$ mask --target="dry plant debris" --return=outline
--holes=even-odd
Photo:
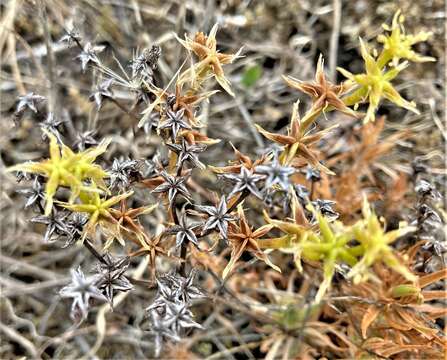
[[[252,359],[441,359],[445,354],[446,213],[445,206],[445,128],[442,105],[444,53],[439,45],[440,23],[446,19],[442,4],[417,2],[352,2],[340,8],[340,2],[274,1],[169,1],[138,0],[129,2],[28,1],[10,0],[2,3],[0,34],[2,122],[0,126],[2,202],[0,357],[6,359],[26,358],[41,359],[81,358]]]

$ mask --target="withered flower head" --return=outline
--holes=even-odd
[[[240,174],[222,174],[221,176],[226,179],[234,183],[235,185],[231,192],[230,191],[229,197],[230,197],[245,190],[248,191],[260,199],[262,199],[262,194],[257,187],[256,183],[265,178],[264,176],[255,174],[251,171],[244,167],[240,167]]]
[[[46,225],[46,230],[44,236],[44,242],[46,243],[54,241],[62,235],[68,234],[70,230],[68,224],[65,220],[68,215],[67,212],[62,211],[58,211],[54,206],[52,210],[48,216],[44,215],[37,216],[29,220],[34,223],[40,223]]]
[[[86,318],[88,314],[90,298],[93,298],[104,301],[106,300],[105,296],[102,293],[96,286],[97,278],[96,276],[88,277],[85,276],[80,267],[75,270],[71,269],[72,281],[69,285],[62,288],[59,293],[62,297],[66,298],[68,297],[73,298],[73,301],[71,309],[71,317],[74,319],[80,315],[82,320]]]
[[[252,230],[247,221],[243,209],[240,205],[238,209],[239,221],[239,226],[232,226],[228,234],[228,239],[232,248],[230,260],[224,270],[222,276],[225,279],[229,274],[235,265],[237,261],[242,255],[244,251],[248,251],[274,269],[281,272],[280,268],[273,264],[265,253],[261,249],[258,243],[258,239],[259,239],[270,231],[273,227],[273,225],[265,225],[254,231]]]
[[[98,46],[92,45],[89,41],[84,47],[82,51],[77,57],[81,62],[81,68],[83,72],[84,72],[87,66],[90,62],[98,65],[100,64],[100,60],[97,55],[98,53],[103,51],[105,48],[105,46]]]
[[[39,176],[35,176],[33,182],[32,187],[27,189],[17,190],[17,192],[26,195],[27,201],[25,205],[25,209],[32,206],[36,207],[43,213],[43,207],[42,203],[45,198],[45,194],[43,182],[43,178]]]
[[[189,201],[191,196],[185,185],[187,178],[186,176],[173,176],[163,171],[159,174],[164,180],[164,182],[151,191],[154,193],[167,193],[170,206],[172,206],[174,200],[177,195],[180,194]]]
[[[306,187],[299,184],[295,184],[297,185],[294,185],[294,189],[297,196],[301,203],[303,204],[307,203],[310,193],[308,189]]]
[[[270,140],[285,146],[285,148],[279,159],[282,164],[290,164],[294,158],[298,156],[302,157],[306,160],[313,166],[329,174],[334,174],[332,171],[322,165],[319,161],[316,152],[312,150],[312,146],[323,138],[332,130],[339,125],[336,125],[312,134],[306,129],[310,125],[310,121],[314,115],[314,111],[309,115],[306,114],[306,118],[301,119],[298,111],[299,102],[296,102],[293,107],[293,111],[290,124],[287,135],[273,133],[267,131],[258,125],[255,125],[260,133]]]
[[[331,221],[336,219],[339,217],[339,213],[333,210],[333,206],[337,203],[335,201],[319,199],[315,199],[317,200],[311,202],[317,212],[321,213],[327,219]]]
[[[422,198],[426,199],[429,198],[433,200],[438,200],[442,198],[442,197],[439,191],[431,184],[427,181],[425,180],[421,180],[416,184],[415,189],[416,193]]]
[[[204,164],[200,162],[198,158],[198,154],[202,152],[207,148],[203,145],[189,145],[185,139],[182,139],[181,144],[167,144],[168,148],[170,149],[178,155],[177,162],[177,170],[183,167],[184,162],[189,162],[193,166],[202,169],[202,170],[206,168]]]
[[[225,196],[222,196],[220,201],[217,206],[195,206],[198,210],[205,213],[209,215],[208,219],[206,221],[202,230],[202,234],[210,230],[214,229],[218,229],[220,234],[223,239],[227,239],[228,223],[235,220],[236,218],[227,213],[227,206]]]
[[[421,247],[425,250],[432,252],[432,256],[424,260],[424,265],[430,265],[431,263],[435,264],[437,260],[441,260],[442,264],[446,265],[447,261],[445,254],[447,253],[446,237],[444,228],[445,226],[441,218],[435,210],[434,210],[428,205],[424,203],[420,203],[417,207],[417,218],[413,221],[411,225],[415,225],[417,229],[417,237],[427,242]],[[423,197],[422,200],[426,200]]]
[[[194,39],[190,39],[186,35],[184,40],[177,38],[180,43],[187,49],[193,52],[199,58],[199,62],[189,71],[185,73],[185,78],[180,78],[180,82],[184,82],[188,80],[197,81],[197,79],[193,77],[206,72],[208,72],[212,74],[216,80],[229,95],[234,96],[234,94],[231,89],[229,80],[225,76],[222,65],[229,64],[239,57],[241,49],[235,54],[225,54],[217,52],[217,46],[216,35],[218,26],[216,23],[207,36],[200,32],[195,35]]]
[[[148,256],[150,266],[152,271],[152,276],[154,277],[156,273],[156,259],[158,256],[162,256],[170,258],[173,258],[173,256],[170,256],[167,251],[161,243],[162,237],[163,236],[159,235],[152,239],[147,236],[140,236],[138,239],[140,243],[141,247],[134,252],[129,255],[132,257],[136,257],[144,255]]]
[[[125,273],[129,265],[129,257],[125,257],[117,259],[113,258],[108,252],[103,257],[105,263],[100,262],[97,264],[98,288],[103,291],[104,295],[113,307],[114,292],[125,292],[130,290],[134,287],[125,276]]]
[[[165,234],[176,234],[176,243],[175,247],[178,248],[185,242],[192,242],[195,246],[199,248],[198,240],[194,231],[201,224],[188,224],[187,218],[184,212],[179,219],[179,224],[173,226],[169,228],[165,231]]]
[[[49,132],[55,135],[59,142],[60,143],[62,143],[61,136],[59,131],[59,127],[66,121],[59,119],[57,119],[51,111],[47,116],[46,120],[40,123],[40,128],[43,130],[42,137],[45,140],[47,137],[47,133]]]
[[[33,94],[35,93],[33,92],[28,93],[28,94],[21,96],[18,97],[18,103],[16,109],[16,114],[22,113],[27,108],[31,110],[36,113],[37,113],[37,109],[36,105],[46,99],[45,97],[37,94]]]
[[[164,340],[181,341],[180,336],[184,334],[187,329],[194,328],[202,328],[202,326],[194,321],[192,312],[188,309],[191,300],[204,297],[203,292],[192,284],[196,273],[193,271],[185,278],[180,276],[174,272],[156,279],[158,290],[156,297],[153,302],[146,310],[148,312],[151,325],[149,330],[155,337],[155,355],[157,358],[160,354]]]
[[[17,183],[19,183],[23,181],[24,180],[28,181],[31,180],[31,175],[28,173],[22,170],[17,170],[15,174]]]
[[[126,159],[124,160],[114,159],[112,166],[108,171],[110,182],[110,188],[113,189],[125,190],[128,189],[131,183],[140,179],[142,175],[140,171],[141,163],[136,160]]]
[[[153,72],[157,67],[157,63],[159,58],[161,54],[161,49],[158,45],[154,45],[149,49],[144,49],[142,53],[134,58],[131,65],[132,71],[132,77],[134,78],[138,76],[146,80],[152,81]]]
[[[236,159],[230,163],[233,163],[230,165],[221,167],[217,167],[209,166],[215,173],[220,174],[229,174],[227,173],[235,174],[239,174],[242,168],[245,168],[251,171],[255,172],[257,166],[264,164],[267,160],[266,153],[259,158],[254,161],[248,156],[244,154],[238,150],[231,144],[233,148],[235,155]]]
[[[319,170],[312,167],[313,166],[308,166],[305,171],[305,176],[307,181],[308,180],[313,182],[317,182],[321,180],[321,175]]]
[[[95,135],[95,131],[94,130],[90,130],[88,131],[82,132],[78,132],[76,135],[76,139],[73,145],[75,147],[80,151],[84,151],[88,147],[94,146],[98,144],[98,143],[93,136]]]
[[[197,270],[193,269],[187,277],[183,277],[175,273],[172,273],[166,276],[171,281],[175,296],[181,301],[186,304],[189,304],[191,300],[198,299],[206,297],[205,293],[200,289],[194,285],[194,281],[197,274]]]
[[[159,357],[162,349],[164,340],[167,339],[177,342],[181,341],[179,335],[174,332],[171,327],[171,322],[164,318],[164,316],[155,311],[150,311],[150,320],[151,324],[149,332],[155,336],[154,342],[155,352],[155,357]]]
[[[148,119],[144,122],[143,129],[146,134],[151,135],[152,131],[158,128],[160,121],[160,114],[157,112],[153,112],[146,118]]]
[[[62,43],[66,42],[69,47],[73,45],[73,43],[80,43],[80,42],[82,38],[78,31],[75,29],[71,29],[73,30],[66,31],[66,34],[60,38],[58,42]]]
[[[181,109],[175,112],[170,110],[166,110],[167,119],[166,119],[158,125],[158,129],[161,130],[165,129],[169,129],[171,133],[171,138],[174,143],[176,139],[178,132],[183,129],[191,130],[191,126],[184,120],[184,115],[185,109]]]
[[[263,174],[267,176],[264,187],[268,189],[275,185],[279,185],[283,190],[287,190],[290,185],[289,177],[295,172],[295,168],[289,166],[281,165],[276,155],[271,164],[267,165],[260,165],[256,167],[256,173]]]
[[[64,234],[66,237],[66,241],[62,248],[65,248],[72,245],[82,238],[84,230],[84,226],[88,223],[88,218],[85,214],[79,213],[73,213],[70,217],[67,222],[67,227],[68,231]]]
[[[97,85],[97,86],[93,92],[89,97],[89,101],[94,101],[96,104],[98,109],[100,109],[102,105],[104,99],[112,98],[113,97],[113,93],[111,89],[111,85],[112,85],[114,81],[112,78],[104,81]]]
[[[329,107],[331,107],[353,117],[358,117],[355,111],[346,106],[341,99],[342,95],[348,92],[353,86],[346,83],[339,85],[335,85],[326,80],[324,72],[324,61],[322,56],[320,53],[315,76],[315,82],[305,82],[288,77],[283,76],[284,79],[289,86],[305,93],[311,97],[313,101],[313,108],[318,111],[324,111]]]
[[[182,331],[186,329],[193,328],[204,329],[201,325],[194,321],[192,312],[188,309],[188,305],[183,303],[168,302],[166,307],[166,311],[164,319],[170,326],[174,333],[178,334]]]

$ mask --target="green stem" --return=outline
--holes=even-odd
[[[287,235],[279,238],[265,239],[258,239],[257,242],[260,248],[263,249],[279,249],[290,248],[292,245],[292,240],[290,236]]]
[[[384,49],[380,55],[377,61],[377,64],[380,69],[382,69],[391,61],[393,57],[390,51]]]

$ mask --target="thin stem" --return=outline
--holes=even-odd
[[[47,68],[50,85],[48,92],[48,108],[49,112],[56,113],[57,95],[54,70],[55,66],[55,60],[51,42],[51,37],[48,26],[48,19],[47,15],[46,6],[43,1],[40,1],[40,11],[41,19],[44,35],[44,39],[45,45],[47,52]]]
[[[340,29],[342,10],[342,5],[341,0],[333,0],[333,25],[331,34],[330,45],[329,69],[331,81],[335,83],[336,79],[336,72],[337,60],[339,41]]]
[[[313,201],[313,197],[315,188],[315,181],[311,181],[311,190],[309,196],[310,201]]]
[[[251,193],[247,190],[243,190],[236,202],[227,210],[226,214],[229,214],[237,208],[237,206]]]
[[[181,249],[180,258],[184,260],[185,261],[181,261],[179,267],[179,272],[181,276],[186,277],[186,265],[187,247],[187,243],[183,242],[181,246]]]
[[[108,265],[108,264],[104,259],[103,257],[94,247],[88,240],[89,239],[85,239],[85,240],[83,243],[85,247],[89,250],[91,254],[95,257],[101,262],[106,265]]]
[[[174,224],[178,225],[179,223],[178,215],[176,209],[175,210],[175,205],[173,204],[169,209],[170,213],[171,212],[174,223]],[[174,200],[175,202],[175,199]]]
[[[45,209],[44,208],[40,202],[39,200],[37,203],[39,209],[41,213],[42,214],[46,213],[45,212]]]

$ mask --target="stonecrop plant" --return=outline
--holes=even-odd
[[[297,99],[291,106],[290,122],[286,130],[268,130],[269,123],[254,124],[267,146],[254,157],[243,153],[233,146],[234,158],[229,164],[209,163],[204,156],[219,140],[207,136],[207,118],[201,108],[213,105],[213,96],[222,91],[237,99],[238,93],[226,71],[244,58],[244,49],[220,50],[217,23],[207,32],[174,36],[186,59],[168,82],[162,82],[157,70],[164,50],[157,45],[136,53],[129,66],[102,56],[105,47],[83,38],[73,29],[68,29],[61,42],[71,49],[76,48],[78,65],[87,74],[93,74],[97,82],[90,99],[101,112],[107,102],[132,119],[133,132],[145,132],[148,139],[157,144],[157,151],[146,158],[115,157],[114,137],[96,139],[95,125],[77,134],[71,146],[55,115],[47,114],[41,130],[49,149],[47,158],[9,166],[6,170],[32,182],[32,187],[21,191],[27,198],[25,207],[37,213],[31,221],[46,226],[44,242],[60,242],[62,247],[81,246],[97,259],[95,269],[73,264],[70,282],[59,290],[60,297],[72,300],[70,316],[78,327],[95,315],[107,334],[104,309],[115,309],[126,298],[147,296],[141,324],[125,324],[146,330],[151,346],[147,356],[163,357],[164,351],[174,344],[205,332],[209,321],[199,316],[197,304],[207,307],[220,303],[219,296],[227,296],[239,310],[251,312],[259,326],[260,351],[269,359],[310,359],[323,354],[327,358],[382,358],[395,355],[399,358],[439,358],[445,347],[445,336],[435,321],[442,311],[428,301],[441,298],[440,290],[424,290],[429,286],[446,277],[445,266],[435,271],[424,270],[431,258],[430,251],[443,260],[445,246],[430,237],[433,229],[443,224],[445,215],[439,208],[440,193],[426,180],[418,180],[417,191],[420,195],[417,220],[387,224],[374,202],[376,198],[363,187],[356,195],[362,199],[361,203],[338,204],[337,170],[322,156],[321,143],[330,139],[346,119],[359,127],[373,128],[378,120],[377,110],[384,100],[418,114],[416,103],[406,99],[398,92],[396,79],[415,62],[436,61],[431,57],[418,54],[414,45],[429,39],[430,33],[407,34],[403,26],[404,17],[398,10],[390,25],[384,25],[375,45],[360,39],[358,44],[365,68],[357,75],[338,67],[345,80],[339,83],[330,82],[326,74],[323,54],[317,58],[315,80],[300,80],[286,74],[282,77],[293,96],[310,97],[310,107],[304,108]],[[44,97],[31,92],[17,100],[16,119],[31,113],[38,113]],[[339,123],[325,127],[325,118],[340,112]],[[213,290],[209,282],[198,282],[209,275],[219,286]],[[210,182],[219,182],[219,194],[206,187]],[[255,296],[264,285],[272,295]],[[237,290],[250,287],[248,295],[239,297]],[[375,149],[381,144],[371,143],[367,149]],[[138,270],[136,265],[141,259],[144,267]],[[313,290],[306,297],[304,288]],[[330,317],[337,320],[324,323]]]

